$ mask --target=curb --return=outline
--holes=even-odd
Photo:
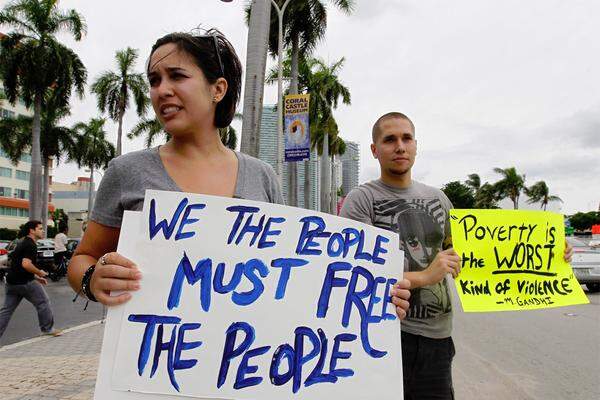
[[[6,351],[21,347],[27,345],[56,338],[51,336],[46,336],[40,335],[40,336],[25,340],[15,343],[1,347],[0,348],[0,352]],[[84,329],[98,325],[103,324],[105,320],[97,320],[69,328],[63,330],[63,335],[72,332]]]

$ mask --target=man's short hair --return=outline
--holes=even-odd
[[[372,131],[372,140],[374,144],[381,132],[380,129],[382,123],[388,120],[393,119],[402,119],[407,120],[410,124],[413,130],[413,135],[415,132],[415,128],[414,124],[410,118],[404,114],[399,112],[390,112],[383,115],[377,120],[373,126]]]
[[[37,226],[42,224],[42,222],[38,220],[31,220],[20,226],[20,235],[18,236],[23,237],[29,235],[30,230],[34,230],[38,227]]]

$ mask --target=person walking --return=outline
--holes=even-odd
[[[53,329],[54,321],[49,299],[42,285],[47,285],[46,277],[48,273],[36,267],[34,263],[37,257],[37,247],[36,242],[45,236],[41,221],[33,220],[23,224],[21,233],[24,237],[20,241],[11,256],[10,268],[6,278],[6,287],[5,304],[0,310],[0,337],[2,337],[13,314],[23,298],[27,300],[34,305],[37,311],[40,329],[44,335],[58,336],[62,335],[62,331]]]

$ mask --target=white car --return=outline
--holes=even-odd
[[[573,248],[573,255],[571,265],[575,275],[580,284],[585,284],[591,294],[592,293],[600,292],[600,249],[594,249],[584,242],[574,237],[567,237],[567,241]]]

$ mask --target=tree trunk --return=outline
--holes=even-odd
[[[335,155],[332,153],[330,157],[331,161],[331,185],[330,189],[331,203],[330,209],[332,215],[337,215],[337,176],[335,166]]]
[[[331,167],[329,163],[330,158],[329,157],[328,134],[325,134],[323,140],[323,149],[321,157],[321,180],[320,193],[321,212],[330,213],[330,201],[331,179]]]
[[[41,210],[42,216],[42,223],[44,231],[45,237],[47,237],[47,226],[48,216],[49,180],[50,160],[48,157],[44,157],[44,170],[43,183],[42,206]]]
[[[312,176],[311,171],[311,162],[310,158],[304,161],[304,209],[312,209],[311,202],[310,204],[311,184],[310,186]]]
[[[118,124],[117,140],[116,155],[117,157],[121,155],[122,153],[122,129],[124,112],[125,112],[124,108],[123,107],[120,111],[119,115]]]
[[[244,90],[243,117],[241,139],[241,151],[254,157],[259,157],[259,142],[260,122],[262,113],[265,73],[268,44],[270,13],[271,4],[269,0],[253,0],[250,16],[247,47],[246,74]]]
[[[91,166],[90,167],[90,181],[89,185],[88,204],[88,211],[87,218],[88,222],[90,220],[90,216],[93,208],[93,196],[94,176],[93,178],[94,169],[93,165]]]
[[[41,121],[42,92],[35,94],[34,103],[34,110],[32,134],[31,167],[30,171],[29,192],[29,220],[42,220],[41,212],[42,206],[42,169],[40,143]]]
[[[290,87],[289,94],[298,94],[298,72],[299,50],[299,40],[297,36],[292,37],[291,73]],[[298,204],[298,197],[297,166],[297,162],[288,162],[288,205],[296,207]]]

